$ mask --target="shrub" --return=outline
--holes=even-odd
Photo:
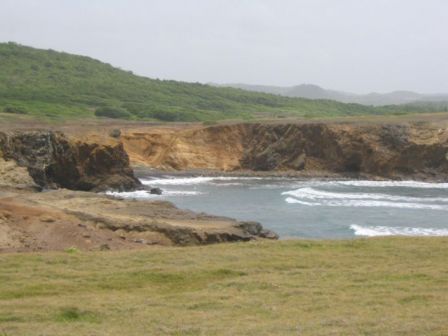
[[[101,107],[97,109],[96,108],[95,115],[98,117],[105,117],[117,119],[129,119],[131,115],[130,114],[127,110],[121,108],[113,107]]]
[[[120,138],[121,134],[121,133],[120,129],[113,129],[109,132],[109,136],[113,137],[114,138]]]
[[[3,111],[6,113],[19,114],[27,114],[27,111],[25,109],[18,107],[10,106],[6,106]]]
[[[209,121],[205,121],[201,123],[205,126],[209,126],[218,125],[218,122],[213,120],[207,120]]]
[[[72,254],[77,253],[80,251],[75,247],[70,247],[64,250],[66,251],[64,252]]]
[[[157,119],[163,121],[179,121],[179,113],[170,111],[159,111],[152,113],[152,116]]]

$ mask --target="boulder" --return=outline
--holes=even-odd
[[[239,222],[237,226],[239,228],[243,230],[243,232],[249,235],[253,238],[258,237],[269,239],[277,239],[280,237],[274,232],[263,228],[263,227],[260,223],[251,221],[247,221],[245,222]]]
[[[151,188],[150,190],[150,194],[152,194],[161,195],[162,193],[162,189],[155,187],[157,188]]]

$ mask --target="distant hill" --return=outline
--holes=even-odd
[[[427,95],[409,91],[396,91],[388,93],[381,93],[357,94],[325,89],[319,86],[310,84],[304,84],[288,87],[240,84],[216,84],[216,86],[223,87],[229,87],[238,88],[254,92],[262,92],[290,97],[306,98],[311,99],[328,99],[346,103],[355,103],[365,105],[382,106],[404,104],[410,104],[420,102],[448,102],[448,94],[439,94]]]
[[[432,106],[375,108],[356,104],[348,104],[327,100],[314,100],[302,98],[293,98],[232,88],[225,88],[202,84],[153,79],[135,75],[129,71],[125,71],[91,58],[50,50],[37,49],[11,43],[0,43],[0,112],[25,114],[50,118],[82,118],[100,116],[137,120],[192,121],[209,121],[227,119],[244,119],[286,117],[296,116],[309,117],[382,114],[434,111]]]

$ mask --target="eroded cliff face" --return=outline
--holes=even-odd
[[[408,176],[435,177],[448,175],[448,130],[420,126],[398,125],[374,125],[368,126],[346,125],[309,124],[307,125],[256,125],[251,130],[241,162],[241,167],[256,170],[299,170],[326,171],[338,173],[365,174],[382,177],[393,178]]]
[[[206,127],[151,129],[136,131],[128,130],[121,138],[133,164],[143,164],[157,169],[175,170],[208,169],[230,171],[246,170],[259,171],[291,172],[315,174],[329,173],[336,174],[391,178],[417,178],[446,179],[448,175],[448,128],[427,124],[405,124],[371,125],[323,123],[283,124],[269,124],[254,123]]]
[[[142,164],[161,169],[172,170],[199,169],[212,169],[228,171],[239,168],[242,155],[244,151],[244,144],[249,130],[243,125],[224,126],[210,127],[164,128],[150,128],[134,131],[125,131],[121,137],[126,151],[129,155],[133,164]]]
[[[111,140],[106,143],[99,143],[70,139],[60,132],[46,131],[14,131],[0,133],[0,151],[4,160],[15,161],[18,166],[26,168],[36,184],[44,188],[64,188],[76,190],[100,190],[113,189],[126,190],[136,188],[140,182],[135,178],[129,163],[129,159],[121,142]]]

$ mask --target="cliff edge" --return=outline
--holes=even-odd
[[[437,179],[446,180],[448,176],[448,130],[447,126],[421,123],[389,124],[309,123],[245,123],[231,125],[201,126],[177,128],[150,128],[134,130],[128,128],[121,137],[133,165],[144,165],[163,170],[190,170],[201,169],[236,172],[241,171],[287,173],[303,174],[307,176],[330,174],[370,178],[406,179]]]

